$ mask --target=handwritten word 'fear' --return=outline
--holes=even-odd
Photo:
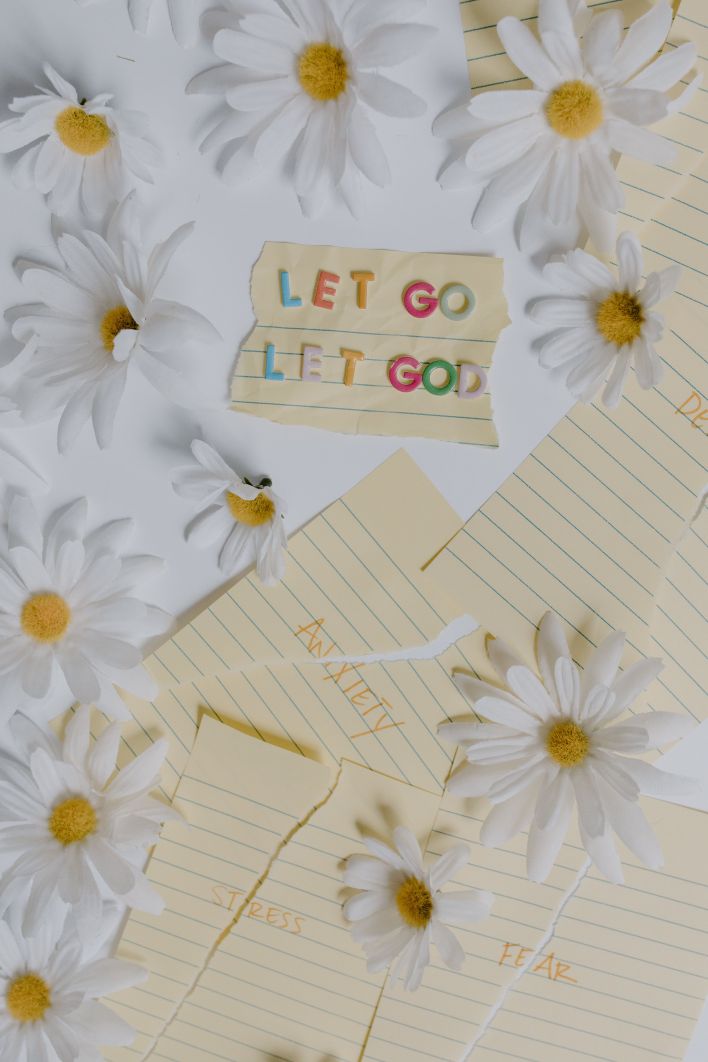
[[[368,723],[367,728],[360,732],[350,735],[352,741],[371,734],[376,734],[403,726],[404,722],[395,720],[393,716],[393,705],[385,698],[378,696],[358,674],[358,664],[331,662],[326,665],[327,674],[323,677],[323,682],[333,681],[347,699]],[[323,659],[335,652],[336,646],[323,632],[324,619],[316,619],[294,631],[295,636],[304,642],[309,653],[319,659]]]
[[[571,965],[561,962],[552,951],[547,955],[539,957],[539,961],[530,968],[531,972],[546,976],[549,981],[556,981],[560,980],[574,984],[578,983],[576,979],[570,975]],[[498,965],[511,965],[517,968],[522,967],[533,953],[533,949],[512,943],[504,943]]]

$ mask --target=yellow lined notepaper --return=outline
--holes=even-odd
[[[147,874],[166,902],[166,910],[158,917],[135,911],[127,922],[119,950],[121,957],[141,963],[150,973],[146,984],[121,994],[112,1005],[140,1033],[131,1048],[116,1048],[104,1053],[113,1062],[145,1057],[151,1044],[181,1002],[212,949],[242,903],[268,870],[273,856],[303,818],[326,797],[336,774],[322,765],[247,736],[207,717],[203,720],[195,747],[176,794],[175,804],[187,822],[167,825],[150,861]],[[280,911],[279,922],[284,924],[287,912]]]
[[[243,1062],[295,1056],[302,1062],[319,1062],[327,1056],[346,1062],[358,1059],[386,975],[368,976],[361,948],[353,943],[340,909],[346,894],[340,879],[345,858],[361,849],[362,832],[388,839],[394,825],[407,825],[425,846],[440,798],[350,763],[345,763],[330,795],[281,849],[261,887],[240,911],[237,921],[219,946],[195,988],[161,1038],[150,1057],[192,1061],[198,1050],[200,1058],[229,1058]],[[242,877],[224,861],[220,869],[223,883],[212,895],[212,905],[236,895],[232,909],[235,914],[243,897]],[[284,762],[260,784],[272,801],[289,787],[291,764],[301,759],[281,752]],[[241,826],[211,817],[210,824],[221,831],[230,855],[249,860]],[[194,931],[215,943],[217,935],[183,922],[180,931],[183,937]],[[172,852],[160,843],[155,858],[170,857]],[[190,952],[177,941],[177,952],[183,961]],[[214,734],[226,728],[211,723]],[[208,910],[200,900],[198,913]]]
[[[454,616],[448,598],[434,588],[421,592],[420,566],[459,528],[460,519],[405,451],[399,451],[291,539],[285,577],[276,587],[264,587],[254,573],[245,577],[147,659],[147,666],[163,689],[257,663],[312,659],[312,645],[319,643],[319,652],[325,656],[331,644],[344,656],[362,655],[429,643]],[[132,712],[135,700],[125,695]]]
[[[430,854],[461,837],[473,846],[473,859],[455,883],[458,887],[478,884],[480,879],[498,895],[490,920],[460,934],[468,957],[465,969],[457,975],[434,964],[415,998],[414,1005],[387,987],[368,1041],[364,1062],[461,1062],[466,1056],[482,1062],[563,1062],[588,1059],[609,1062],[682,1058],[708,990],[708,866],[704,846],[694,843],[704,828],[700,813],[647,801],[647,813],[664,846],[666,872],[649,871],[625,851],[626,884],[620,889],[591,871],[578,882],[585,854],[573,837],[563,846],[555,869],[544,886],[526,881],[523,851],[525,835],[500,850],[485,849],[477,842],[485,802],[460,801],[446,795],[431,838]],[[527,971],[508,994],[494,1019],[469,1056],[468,1051],[504,987],[509,985],[543,940],[543,946]],[[563,900],[567,900],[552,937],[544,942],[544,936]]]
[[[436,734],[439,723],[467,711],[466,702],[450,679],[453,667],[472,667],[466,640],[436,659],[388,661],[365,664],[315,662],[258,667],[199,680],[166,692],[154,702],[135,702],[133,722],[126,724],[122,755],[127,762],[147,737],[167,736],[170,746],[163,774],[163,791],[169,796],[175,789],[205,711],[219,720],[231,722],[255,736],[336,767],[345,757],[418,786],[440,792],[451,766],[451,749],[438,741]]]
[[[470,365],[488,371],[499,332],[508,322],[503,286],[503,261],[486,257],[267,243],[252,273],[252,299],[258,324],[243,343],[232,385],[233,409],[288,424],[302,424],[338,432],[425,437],[491,446],[497,445],[490,395],[479,374],[467,369],[460,380],[460,366]],[[438,367],[429,379],[435,394],[420,381],[416,388],[398,389],[390,381],[388,367],[402,356],[418,363],[419,370],[433,360],[443,360],[450,368]]]

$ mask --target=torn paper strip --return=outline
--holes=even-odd
[[[508,321],[503,285],[503,265],[501,259],[468,255],[415,253],[275,243],[267,243],[252,274],[252,298],[258,325],[243,343],[232,385],[233,409],[288,424],[302,424],[338,432],[424,437],[491,446],[497,445],[489,386],[489,371],[497,338]]]

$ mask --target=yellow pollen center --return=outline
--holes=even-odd
[[[545,105],[545,111],[548,122],[552,129],[561,136],[575,140],[583,139],[591,135],[602,123],[604,114],[602,101],[597,91],[590,85],[580,80],[574,80],[563,83],[550,93]]]
[[[48,985],[41,977],[33,973],[28,973],[13,981],[7,990],[6,999],[7,1008],[12,1018],[21,1023],[40,1021],[51,1006],[51,993]]]
[[[34,594],[25,603],[22,609],[20,620],[22,629],[26,635],[40,642],[51,643],[59,641],[65,634],[71,619],[71,609],[65,600],[58,594],[51,592]]]
[[[599,332],[607,342],[619,347],[633,343],[640,335],[645,319],[643,307],[637,296],[628,292],[617,291],[612,293],[597,306],[596,323]]]
[[[565,720],[554,725],[547,736],[547,747],[550,757],[563,767],[571,767],[580,764],[585,758],[589,749],[589,740],[586,734],[579,725],[569,720]]]
[[[298,66],[298,77],[303,90],[314,99],[320,101],[328,101],[336,99],[345,91],[349,78],[348,66],[343,52],[338,48],[326,42],[310,44],[300,56]]]
[[[115,340],[120,332],[127,329],[138,330],[139,326],[126,305],[119,305],[107,311],[102,320],[100,326],[101,339],[105,350],[110,353],[114,351]]]
[[[77,154],[84,156],[94,156],[106,148],[112,136],[112,133],[105,118],[101,115],[89,114],[80,106],[71,106],[60,113],[55,120],[55,130],[61,141],[67,148]]]
[[[228,490],[226,496],[228,507],[235,520],[248,526],[254,527],[261,526],[269,522],[274,518],[276,510],[275,504],[269,496],[261,491],[255,498],[250,500],[244,499]]]
[[[429,923],[433,914],[434,904],[432,896],[427,886],[420,880],[414,877],[410,877],[405,880],[398,889],[395,897],[398,910],[404,922],[409,926],[416,929],[424,929]]]
[[[97,817],[94,808],[86,798],[80,797],[72,797],[55,806],[49,820],[49,829],[55,839],[65,846],[71,845],[82,841],[95,832],[97,824]]]

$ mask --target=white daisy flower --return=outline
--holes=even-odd
[[[345,884],[361,891],[346,901],[343,909],[345,917],[353,923],[352,936],[365,949],[368,972],[379,972],[394,963],[391,972],[392,984],[401,978],[407,990],[414,991],[420,986],[424,970],[429,965],[431,943],[435,945],[444,963],[453,970],[460,970],[466,955],[449,926],[460,926],[482,920],[488,916],[494,899],[491,893],[474,889],[441,893],[442,889],[469,860],[469,848],[463,844],[455,846],[441,856],[426,870],[423,865],[421,850],[411,830],[398,826],[393,833],[394,849],[372,837],[362,839],[371,855],[354,855],[347,860],[344,875]]]
[[[693,781],[664,772],[635,756],[684,736],[693,727],[690,718],[653,710],[615,722],[661,671],[661,661],[649,657],[618,673],[626,635],[615,631],[595,650],[582,673],[573,662],[561,624],[555,615],[548,612],[540,623],[537,644],[538,666],[542,681],[501,640],[489,640],[488,657],[506,688],[500,688],[463,674],[456,675],[459,688],[471,699],[479,716],[490,722],[453,723],[440,726],[439,736],[463,747],[468,761],[449,780],[449,791],[465,797],[486,797],[493,805],[481,830],[482,843],[501,846],[518,833],[529,829],[527,855],[528,874],[532,880],[545,881],[563,842],[574,804],[577,808],[581,841],[598,869],[612,881],[622,882],[621,864],[612,838],[612,831],[646,864],[655,869],[663,863],[660,847],[638,803],[641,794],[653,796],[685,795],[695,789]]]
[[[116,758],[121,735],[120,724],[111,724],[92,744],[90,732],[90,708],[81,706],[68,724],[62,745],[53,736],[45,737],[27,720],[17,716],[11,726],[25,748],[30,772],[24,784],[18,770],[6,781],[0,780],[0,858],[12,861],[3,875],[3,909],[17,886],[24,890],[22,932],[35,937],[49,911],[56,910],[59,916],[70,908],[83,936],[97,932],[105,902],[109,901],[159,914],[165,905],[141,870],[149,847],[157,841],[161,824],[177,815],[173,810],[148,794],[159,785],[161,767],[168,749],[165,740],[159,740],[117,774]],[[0,779],[7,773],[7,762],[0,770]]]
[[[183,304],[159,298],[157,291],[176,251],[193,230],[193,224],[184,225],[152,248],[145,247],[140,237],[140,222],[129,199],[116,211],[104,237],[88,228],[79,235],[59,234],[56,245],[62,263],[58,269],[25,262],[21,280],[33,303],[8,310],[14,337],[28,348],[30,357],[16,396],[24,414],[30,418],[62,411],[58,426],[58,447],[64,453],[90,419],[99,447],[110,446],[117,412],[122,399],[130,366],[134,366],[160,393],[179,404],[189,406],[214,404],[200,394],[198,382],[202,366],[201,344],[215,344],[221,337],[205,317]]]
[[[130,718],[125,704],[114,687],[114,683],[141,697],[154,697],[156,687],[141,664],[141,642],[165,631],[172,620],[165,612],[133,596],[137,588],[162,568],[162,562],[153,556],[124,556],[121,548],[133,529],[132,520],[115,520],[85,535],[87,506],[84,498],[55,513],[43,531],[30,500],[16,495],[9,505],[6,542],[0,556],[0,703],[6,720],[21,702],[71,696],[81,703],[93,703],[114,718]],[[55,712],[67,707],[65,703],[58,705]]]
[[[340,194],[353,213],[357,213],[361,175],[380,187],[390,182],[388,161],[368,113],[373,110],[398,119],[422,115],[426,104],[410,90],[380,73],[381,68],[395,67],[415,55],[429,39],[435,27],[417,24],[411,20],[426,7],[426,0],[353,0],[342,15],[329,0],[258,0],[241,13],[236,5],[215,35],[212,48],[225,64],[206,71],[194,78],[186,91],[219,95],[234,111],[219,124],[202,145],[204,149],[236,141],[224,155],[223,175],[228,179],[251,178],[258,167],[290,161],[294,186],[304,211],[310,215],[331,193]]]
[[[656,58],[667,37],[672,21],[671,4],[661,0],[623,33],[623,13],[617,8],[589,15],[584,0],[539,0],[539,41],[526,24],[514,17],[504,17],[496,28],[508,56],[533,85],[531,90],[488,91],[475,96],[470,103],[441,116],[434,127],[440,135],[461,138],[464,163],[458,158],[442,182],[455,182],[464,167],[483,191],[473,217],[473,225],[486,232],[526,205],[524,218],[547,218],[557,226],[580,218],[599,250],[609,249],[614,241],[616,215],[623,205],[623,193],[613,165],[613,153],[625,153],[648,163],[670,165],[676,146],[646,128],[682,106],[701,80],[697,77],[676,100],[669,95],[695,64],[696,47],[687,43]]]
[[[199,18],[205,6],[197,0],[165,0],[169,17],[170,24],[175,38],[182,47],[191,47],[197,43],[198,35]],[[155,5],[154,0],[125,0],[133,28],[142,35],[147,33]],[[96,0],[76,0],[82,6],[88,6],[96,2]]]
[[[179,496],[198,502],[203,508],[187,528],[186,539],[203,548],[220,541],[219,567],[229,575],[235,572],[244,553],[248,548],[255,550],[257,574],[266,585],[273,585],[283,577],[287,539],[284,526],[284,502],[271,490],[271,481],[265,478],[254,484],[235,472],[211,446],[202,440],[194,440],[190,447],[196,462],[176,469],[172,473],[173,488]]]
[[[620,235],[617,244],[618,278],[602,262],[580,249],[572,251],[558,261],[545,265],[543,277],[559,291],[558,297],[538,298],[529,308],[529,316],[555,329],[540,340],[540,364],[546,368],[557,369],[576,398],[590,402],[606,379],[602,399],[608,407],[619,404],[629,368],[633,363],[640,388],[649,389],[659,384],[663,374],[663,366],[654,344],[663,337],[664,319],[652,309],[674,291],[681,274],[681,266],[675,265],[649,275],[642,287],[643,260],[640,240],[633,234],[626,232]]]
[[[53,213],[64,214],[78,203],[90,216],[102,213],[111,202],[121,198],[136,181],[153,182],[152,170],[161,163],[159,152],[147,135],[147,119],[141,112],[116,110],[111,104],[112,96],[104,93],[89,100],[79,99],[78,92],[47,63],[43,69],[54,90],[37,86],[40,95],[16,98],[9,106],[19,116],[0,123],[0,154],[26,148],[14,167],[15,178],[21,186],[35,187],[46,196]]]
[[[103,958],[83,959],[81,943],[70,921],[61,931],[51,919],[44,919],[38,935],[30,940],[24,939],[14,910],[7,921],[0,921],[0,1058],[5,1062],[102,1062],[101,1046],[128,1045],[134,1040],[134,1029],[97,998],[142,983],[148,975],[140,966],[120,960]]]

